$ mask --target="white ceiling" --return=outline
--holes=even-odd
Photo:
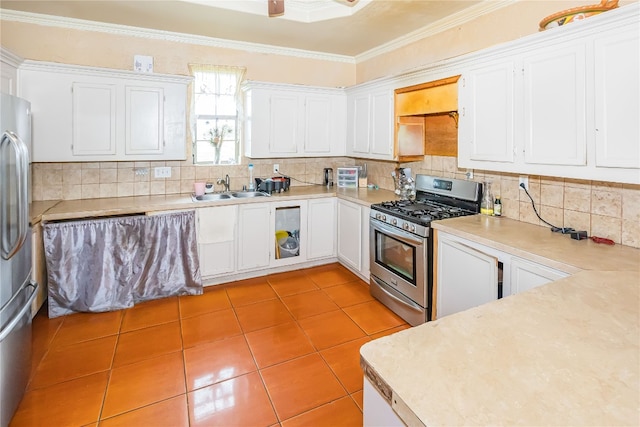
[[[285,16],[274,18],[267,17],[267,0],[199,0],[179,1],[141,0],[131,1],[109,0],[74,0],[18,1],[0,0],[1,13],[11,10],[135,27],[294,49],[355,57],[389,43],[432,27],[442,26],[444,22],[456,23],[456,19],[468,19],[517,0],[358,0],[352,4],[344,0],[285,0]],[[343,15],[330,20],[325,17]]]

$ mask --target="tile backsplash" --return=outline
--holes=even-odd
[[[332,167],[335,173],[337,167],[367,164],[369,183],[377,184],[381,189],[394,190],[391,171],[399,165],[394,162],[329,157],[324,158],[266,159],[242,159],[242,165],[216,166],[194,165],[189,161],[141,162],[33,163],[33,200],[59,200],[192,193],[194,181],[215,182],[226,175],[230,176],[232,189],[240,189],[249,182],[248,163],[254,163],[254,177],[271,177],[274,163],[280,164],[280,171],[292,178],[291,186],[322,184],[324,167]],[[640,248],[640,185],[634,185],[539,176],[529,176],[529,191],[541,217],[555,226],[586,230],[588,234],[608,238],[625,245]],[[518,175],[474,170],[473,180],[481,182],[486,180],[491,181],[493,194],[502,198],[503,216],[534,224],[545,225],[536,216],[529,198],[518,186]],[[456,157],[425,156],[423,161],[402,164],[401,167],[410,167],[414,173],[466,179],[466,170],[458,170]],[[154,167],[171,167],[171,178],[154,178]],[[215,189],[219,192],[224,187],[216,184]]]
[[[354,165],[353,158],[331,158],[261,159],[242,159],[242,165],[215,166],[195,165],[188,161],[132,162],[88,162],[66,163],[33,163],[32,168],[32,177],[33,183],[32,194],[33,200],[63,200],[176,194],[193,192],[193,182],[200,181],[215,183],[215,191],[222,191],[223,187],[215,182],[229,174],[232,190],[238,190],[249,183],[248,163],[254,163],[253,177],[265,178],[273,176],[273,164],[279,164],[281,173],[292,177],[291,186],[302,185],[323,184],[323,168],[328,167],[334,168]],[[154,167],[171,167],[171,178],[154,178]]]
[[[541,217],[548,222],[559,227],[570,227],[576,230],[586,230],[589,236],[593,235],[610,239],[617,243],[633,247],[640,248],[640,185],[636,185],[541,176],[529,176],[529,192]],[[545,226],[538,218],[533,210],[531,200],[519,186],[519,175],[475,170],[473,180],[478,182],[491,181],[493,196],[500,196],[503,204],[503,216],[529,223]],[[402,164],[401,167],[410,167],[413,175],[419,174],[466,179],[466,170],[457,169],[457,161],[456,157],[426,156],[423,161]],[[369,181],[377,184],[382,188],[394,190],[391,170],[398,166],[394,163],[367,161]],[[362,160],[355,163],[362,164]]]

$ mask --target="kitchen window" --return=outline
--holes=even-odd
[[[194,77],[192,104],[191,108],[192,114],[193,158],[194,164],[204,164],[227,165],[239,164],[240,156],[240,148],[242,101],[240,86],[245,73],[245,68],[241,67],[210,65],[190,64],[190,70]]]

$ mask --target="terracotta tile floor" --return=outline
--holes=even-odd
[[[338,263],[205,288],[204,295],[167,298],[143,303],[123,311],[95,314],[76,314],[48,320],[44,309],[34,318],[32,370],[30,385],[10,426],[244,426],[362,426],[362,373],[359,366],[359,348],[368,341],[410,327],[370,296],[367,285]]]

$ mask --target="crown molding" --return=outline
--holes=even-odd
[[[280,47],[271,45],[245,42],[181,33],[149,29],[70,18],[4,9],[0,9],[0,16],[2,20],[85,31],[99,32],[126,36],[159,40],[260,53],[295,57],[352,64],[356,64],[403,47],[407,45],[463,24],[476,18],[516,3],[522,0],[486,0],[420,29],[363,53],[355,56],[339,55],[300,49]]]
[[[98,32],[126,36],[190,44],[268,54],[288,56],[336,62],[355,64],[355,59],[351,56],[333,54],[254,43],[245,42],[181,33],[149,29],[70,18],[3,9],[0,9],[0,16],[1,20],[84,31]]]
[[[0,61],[10,65],[17,68],[23,63],[24,59],[18,56],[4,47],[0,46]]]
[[[410,44],[463,24],[481,16],[487,14],[516,3],[522,0],[486,0],[449,16],[408,34],[372,49],[354,57],[357,64],[383,54],[396,50]]]

